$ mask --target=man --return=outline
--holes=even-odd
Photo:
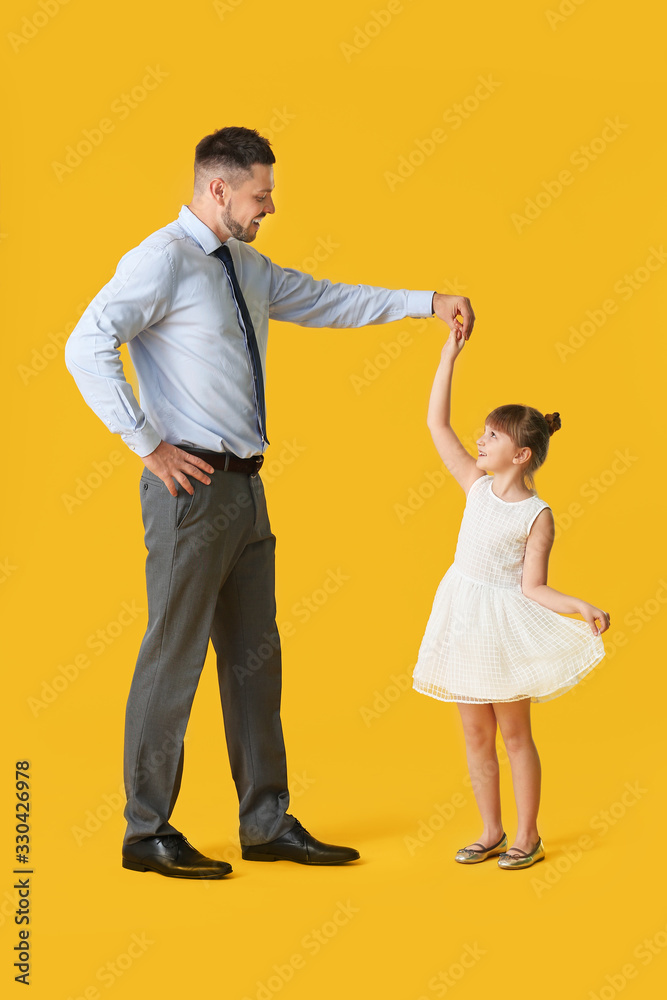
[[[228,752],[239,801],[242,858],[257,861],[291,860],[303,864],[341,864],[360,857],[356,850],[319,842],[289,813],[285,749],[280,718],[281,660],[274,591],[274,536],[271,532],[259,470],[268,444],[264,392],[268,318],[317,327],[354,327],[434,314],[469,337],[475,319],[468,299],[432,293],[333,283],[278,266],[250,246],[266,216],[274,213],[273,153],[269,142],[253,130],[230,126],[205,137],[196,147],[194,195],[175,221],[154,233],[122,257],[114,276],[90,303],[66,344],[65,361],[86,401],[143,461],[140,489],[147,555],[148,626],[141,645],[127,705],[125,737],[126,833],[123,848],[123,867],[183,878],[220,878],[231,871],[229,864],[204,857],[169,823],[183,770],[183,739],[210,637],[215,649]],[[123,374],[119,344],[127,343],[141,389],[141,407]]]

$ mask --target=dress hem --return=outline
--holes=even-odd
[[[413,677],[413,690],[443,702],[474,703],[479,704],[508,703],[523,700],[530,698],[531,703],[539,703],[549,701],[569,692],[603,660],[607,652],[603,650],[594,661],[580,670],[557,688],[537,695],[521,694],[506,698],[478,697],[467,695],[457,695],[440,686],[431,683],[421,682]]]

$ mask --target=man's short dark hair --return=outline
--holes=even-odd
[[[205,178],[213,176],[218,172],[235,188],[241,184],[251,172],[254,164],[270,165],[276,162],[269,140],[263,137],[255,130],[242,127],[229,126],[218,130],[204,137],[196,146],[194,166],[195,172],[195,189],[201,189]]]

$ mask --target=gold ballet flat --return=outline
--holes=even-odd
[[[488,858],[500,854],[507,846],[507,836],[504,831],[501,839],[495,844],[487,848],[479,842],[475,843],[479,845],[479,849],[471,848],[464,848],[460,849],[455,856],[455,861],[465,864],[474,864],[482,862]]]
[[[529,867],[545,858],[545,852],[542,840],[539,838],[537,843],[534,847],[531,852],[524,852],[517,848],[512,848],[511,851],[517,853],[518,857],[513,856],[510,852],[505,852],[500,855],[497,863],[499,868],[508,869],[521,869]]]

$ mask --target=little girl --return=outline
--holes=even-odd
[[[454,561],[437,589],[413,675],[413,688],[439,700],[457,702],[463,725],[469,773],[484,827],[479,841],[459,850],[454,859],[463,864],[478,863],[498,854],[498,867],[509,869],[527,868],[546,857],[537,826],[541,773],[540,760],[531,734],[530,705],[565,694],[606,655],[600,635],[610,627],[609,615],[593,605],[547,586],[548,557],[554,540],[554,522],[551,509],[534,491],[533,474],[546,460],[550,436],[561,426],[558,412],[544,416],[534,408],[521,405],[499,406],[487,416],[476,460],[464,448],[450,425],[451,384],[455,360],[467,341],[456,327],[445,342],[431,392],[427,423],[444,464],[467,495]],[[518,816],[518,832],[509,852],[502,824],[496,743],[498,724],[509,756]],[[579,613],[585,622],[562,616]]]

